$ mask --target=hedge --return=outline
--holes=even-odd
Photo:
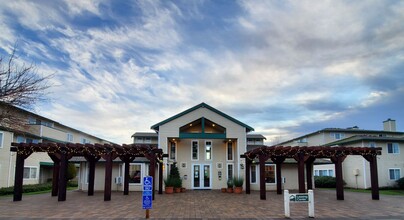
[[[39,184],[23,185],[23,193],[37,192],[42,191],[47,191],[52,189],[52,183],[42,183],[44,184]],[[13,187],[8,187],[0,188],[0,196],[3,195],[12,195],[14,191],[14,187],[12,186]],[[75,181],[70,181],[67,183],[67,187],[77,187],[78,185],[79,184]]]
[[[404,189],[404,177],[399,179],[396,181],[396,182],[398,186],[400,189]]]
[[[336,186],[336,179],[335,177],[327,176],[316,176],[314,177],[315,183],[315,187],[318,188],[335,188]]]

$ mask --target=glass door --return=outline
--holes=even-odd
[[[192,181],[193,182],[192,185],[194,189],[210,189],[211,187],[211,165],[209,164],[194,164],[192,167],[193,176]]]

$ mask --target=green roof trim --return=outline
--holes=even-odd
[[[245,127],[247,132],[254,131],[254,128],[245,124],[230,116],[214,108],[203,102],[199,104],[182,112],[167,119],[152,126],[151,125],[151,129],[156,130],[158,130],[160,126],[185,115],[200,108],[206,108],[231,121],[241,126]]]
[[[226,134],[218,133],[180,133],[179,136],[180,139],[226,139]]]
[[[40,162],[40,166],[54,166],[54,163],[52,162]]]
[[[383,137],[369,136],[358,135],[336,141],[323,145],[326,146],[331,146],[343,144],[350,144],[364,141],[377,142],[400,142],[400,143],[404,142],[404,138],[402,137]]]

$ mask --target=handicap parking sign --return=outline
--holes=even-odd
[[[143,186],[142,203],[143,209],[152,209],[152,198],[153,182],[153,178],[150,176],[145,176],[143,180]]]

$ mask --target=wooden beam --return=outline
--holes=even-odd
[[[158,165],[159,172],[158,176],[159,174],[159,181],[158,186],[159,184],[158,194],[162,194],[163,192],[163,166],[164,166],[163,162],[160,162]]]
[[[112,152],[108,152],[104,157],[105,161],[106,159],[105,170],[105,175],[104,194],[104,201],[110,201],[111,199],[111,194],[112,176],[112,167],[113,163]]]
[[[97,160],[94,158],[90,158],[92,159],[87,160],[89,164],[89,168],[88,185],[88,196],[93,196],[94,194],[95,175],[95,169]]]
[[[311,157],[306,160],[306,174],[307,188],[308,190],[313,189],[313,164],[315,160],[315,157]]]
[[[378,200],[380,199],[379,194],[379,185],[378,180],[377,161],[377,156],[375,155],[367,155],[363,157],[370,162],[370,166],[371,184],[372,195],[372,199],[374,200]]]
[[[153,178],[152,196],[152,200],[156,199],[155,198],[155,177],[156,163],[156,159],[154,157],[155,155],[154,154],[149,156],[150,160],[149,175],[150,176]]]
[[[276,176],[277,190],[277,194],[282,194],[282,173],[281,171],[282,167],[282,163],[284,162],[285,158],[286,157],[280,156],[275,156],[271,157],[271,159],[276,165]]]
[[[346,156],[334,156],[336,157],[331,157],[332,162],[335,164],[336,182],[336,194],[337,200],[344,200],[344,195],[343,182],[343,178],[342,163]]]
[[[20,201],[22,200],[23,184],[24,163],[25,157],[24,155],[17,153],[16,160],[15,176],[14,183],[14,190],[13,201]]]
[[[295,159],[298,163],[298,179],[299,193],[304,193],[306,192],[305,185],[304,164],[305,166],[305,157],[303,152],[299,152],[296,157],[294,157]]]

